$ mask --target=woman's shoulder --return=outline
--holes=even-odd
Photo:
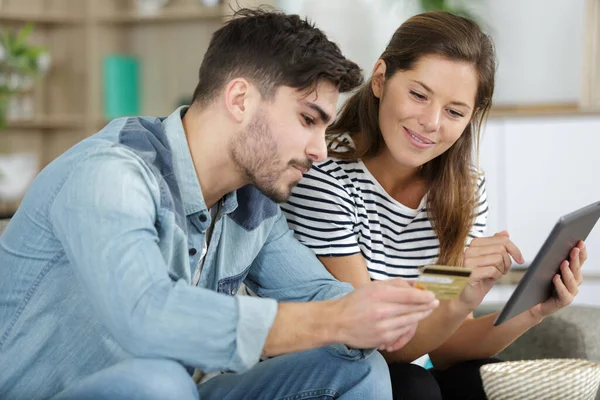
[[[303,178],[294,190],[296,192],[304,191],[319,192],[322,197],[331,196],[349,198],[356,198],[360,193],[359,183],[361,180],[360,160],[345,160],[333,157],[330,157],[319,163],[314,163],[311,169],[305,173]]]
[[[327,175],[331,178],[341,181],[348,181],[348,183],[355,181],[358,175],[363,173],[360,160],[355,160],[351,159],[347,160],[336,157],[329,157],[322,162],[315,163],[311,169],[307,174],[311,174],[312,173],[322,175]]]
[[[475,178],[476,183],[478,188],[480,188],[485,185],[485,172],[480,168],[479,168],[474,164],[470,165],[470,170],[472,174],[472,177]]]
[[[477,192],[485,192],[486,178],[484,171],[480,169],[474,168],[473,170],[476,178]]]

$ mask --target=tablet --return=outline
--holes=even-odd
[[[552,295],[554,288],[552,281],[555,274],[559,273],[561,262],[567,259],[572,248],[581,240],[585,240],[600,217],[600,202],[596,202],[561,217],[556,224],[509,299],[495,320],[494,325],[496,326],[546,300]]]

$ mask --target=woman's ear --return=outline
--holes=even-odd
[[[373,94],[376,98],[380,99],[382,94],[385,81],[386,65],[384,60],[380,59],[376,63],[374,67],[371,81],[371,85]]]

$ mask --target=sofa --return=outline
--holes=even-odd
[[[600,308],[572,305],[547,318],[541,323],[528,331],[497,356],[506,361],[514,360],[552,358],[581,358],[600,362]],[[504,304],[485,304],[476,309],[475,316],[480,316],[499,311]],[[9,220],[0,220],[0,235],[4,229]],[[600,391],[595,399],[600,400]]]
[[[600,362],[600,308],[596,307],[571,305],[548,317],[525,333],[498,355],[500,359],[507,361],[549,358],[579,358]],[[485,304],[476,310],[475,316],[480,316],[499,311],[504,304]],[[600,389],[596,396],[596,400],[600,400]]]
[[[600,308],[594,307],[572,305],[548,317],[538,325],[533,327],[519,338],[511,345],[499,354],[499,358],[506,360],[538,359],[545,358],[582,358],[600,362]],[[475,314],[479,316],[499,311],[504,304],[487,304],[480,307]]]

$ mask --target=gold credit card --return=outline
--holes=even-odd
[[[415,282],[415,287],[421,289],[432,291],[438,300],[445,300],[452,299],[458,296],[468,281],[472,270],[466,268],[435,265],[429,265],[424,268],[419,277]]]

